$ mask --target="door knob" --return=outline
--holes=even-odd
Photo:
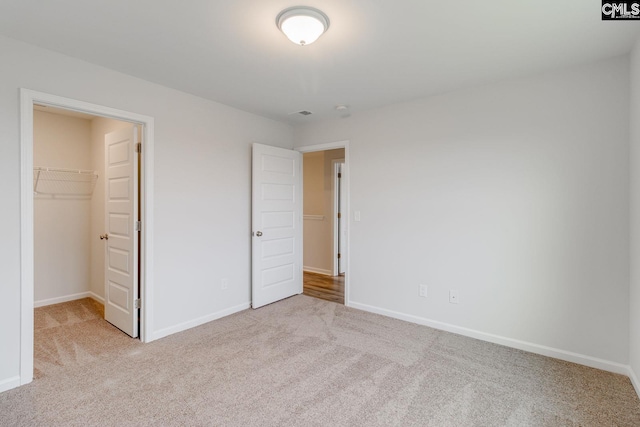
[[[106,233],[104,234],[102,234],[99,236],[101,240],[106,240],[104,239],[108,240],[109,239],[109,235]]]
[[[257,231],[256,234],[257,237],[260,237],[264,234],[260,231]]]

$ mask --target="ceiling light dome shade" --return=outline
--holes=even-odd
[[[310,44],[317,40],[329,27],[329,19],[324,13],[317,9],[303,6],[298,6],[283,10],[276,18],[276,22],[279,29],[293,42],[302,46]]]

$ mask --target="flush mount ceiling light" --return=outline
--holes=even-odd
[[[324,13],[317,9],[304,6],[296,6],[284,10],[276,17],[276,23],[279,29],[293,42],[302,46],[310,44],[317,40],[329,27],[330,20]]]

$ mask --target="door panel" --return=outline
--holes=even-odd
[[[252,175],[252,307],[256,308],[302,292],[302,191],[301,156],[300,152],[257,144],[253,144]]]
[[[138,232],[134,229],[138,211],[138,180],[136,150],[135,150],[139,135],[136,126],[105,135],[105,224],[107,234],[105,256],[105,319],[132,337],[138,337],[138,311],[135,307],[135,301],[138,297]]]

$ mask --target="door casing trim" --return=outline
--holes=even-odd
[[[333,238],[333,263],[332,267],[334,276],[338,276],[340,273],[340,261],[337,256],[340,252],[340,232],[340,220],[337,216],[338,213],[342,214],[343,207],[341,207],[340,192],[340,186],[344,187],[344,182],[337,178],[339,164],[345,165],[343,171],[346,176],[346,170],[345,159],[333,159],[331,164],[332,178],[332,186],[333,216],[332,220],[333,228],[332,232]],[[346,261],[346,254],[344,254],[344,258]]]

